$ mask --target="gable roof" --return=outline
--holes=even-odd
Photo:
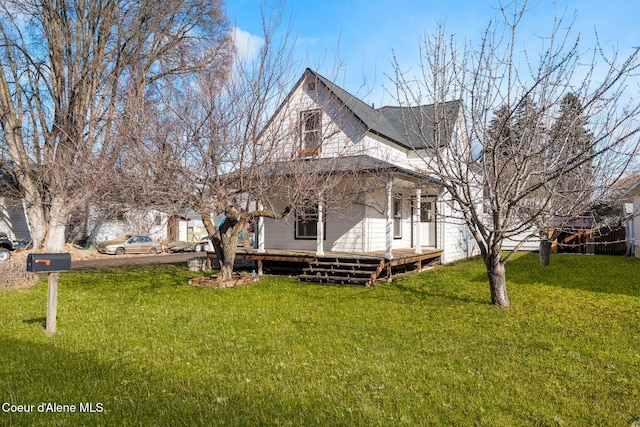
[[[299,86],[307,76],[320,83],[362,123],[368,131],[408,149],[417,149],[434,147],[435,124],[434,120],[436,109],[434,104],[424,105],[412,107],[386,106],[376,109],[352,95],[348,92],[312,70],[308,68],[295,86]],[[443,117],[450,120],[450,124],[440,127],[440,141],[446,137],[446,130],[451,128],[458,116],[461,105],[461,100],[444,102],[444,109],[440,110]],[[420,130],[420,136],[416,130]]]

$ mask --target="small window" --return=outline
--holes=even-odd
[[[316,90],[316,83],[315,81],[311,81],[307,83],[307,90],[308,92],[312,92]]]
[[[301,155],[317,154],[320,147],[321,133],[321,114],[319,110],[315,110],[313,111],[306,111],[301,113],[301,143],[300,145]]]
[[[402,237],[401,220],[402,222],[402,200],[400,196],[396,196],[393,201],[393,230],[395,239],[401,239]]]
[[[298,209],[295,213],[295,239],[317,239],[318,223],[318,206],[317,204],[310,209]],[[323,215],[324,237],[326,240],[326,217]]]

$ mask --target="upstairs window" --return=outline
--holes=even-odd
[[[321,114],[320,110],[314,110],[310,111],[305,111],[301,113],[301,134],[300,155],[315,155],[319,154],[320,143],[321,139]]]

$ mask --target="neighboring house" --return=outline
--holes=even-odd
[[[519,234],[505,239],[502,245],[503,250],[513,250],[517,246],[519,251],[538,251],[540,247],[540,238],[537,234],[537,230],[533,232],[523,232]],[[523,242],[526,238],[526,240],[523,244]]]
[[[28,223],[22,200],[10,197],[0,197],[0,232],[5,232],[11,240],[31,241],[31,236],[30,229]]]
[[[155,240],[163,242],[174,242],[178,241],[195,242],[208,235],[200,216],[192,212],[181,215],[170,214],[157,210],[131,210],[115,214],[106,215],[102,210],[93,209],[87,222],[87,227],[89,231],[88,246],[92,247],[101,242],[113,239],[119,236],[130,234],[138,234],[147,235]]]
[[[15,184],[9,174],[0,168],[0,232],[4,232],[12,240],[20,240],[28,242],[32,239],[23,201],[19,198],[14,196],[15,192]]]
[[[636,257],[636,258],[640,258],[640,180],[636,180],[623,194],[621,199],[627,203],[623,204],[626,216],[628,218],[626,222],[627,244],[627,253]]]
[[[410,249],[420,254],[423,248],[434,248],[443,250],[441,261],[446,263],[478,254],[477,245],[459,214],[447,202],[447,194],[438,181],[430,176],[423,160],[433,146],[424,145],[422,138],[407,138],[402,120],[419,111],[433,112],[434,106],[424,106],[412,108],[394,107],[373,108],[315,72],[307,68],[261,134],[263,139],[273,137],[269,127],[278,128],[285,126],[296,129],[298,133],[282,144],[297,145],[299,158],[309,161],[331,163],[332,172],[343,170],[360,172],[363,180],[377,172],[386,182],[380,189],[367,192],[340,205],[339,210],[327,208],[327,213],[317,209],[310,212],[297,212],[283,220],[259,219],[257,241],[259,250],[271,249],[316,251],[317,256],[327,251],[359,253],[384,252],[387,259],[393,258],[393,250]],[[452,143],[468,145],[461,101],[453,101],[445,104]],[[432,121],[420,125],[424,135],[433,135],[434,125]]]

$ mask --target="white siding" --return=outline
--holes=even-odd
[[[407,150],[373,134],[367,134],[362,140],[359,148],[361,152],[353,154],[365,154],[371,157],[385,161],[403,168],[414,169],[408,160],[408,154]]]
[[[635,257],[640,258],[640,196],[635,196],[633,199],[633,214],[634,212],[633,221],[633,233],[634,243],[633,241],[634,253],[633,251]]]
[[[148,235],[155,240],[161,241],[167,239],[167,226],[169,215],[165,213],[157,211],[131,211],[126,214],[124,220],[101,220],[102,211],[98,210],[94,210],[90,215],[89,226],[90,231],[89,244],[94,245],[98,243],[125,235],[137,234]]]
[[[11,198],[2,198],[0,201],[0,232],[5,232],[10,239],[31,240],[30,230],[22,202],[20,200]]]
[[[364,228],[366,235],[364,247],[366,252],[379,251],[386,251],[386,192],[376,192],[367,195],[367,205],[365,209],[366,215],[366,224]],[[394,191],[394,194],[400,194],[402,197],[401,238],[394,237],[392,244],[392,249],[411,248],[412,225],[411,218],[411,207],[410,196],[404,192],[400,193]]]
[[[123,221],[101,221],[94,224],[91,230],[88,242],[89,246],[91,247],[105,241],[114,239],[120,236],[130,233],[130,229],[127,223]]]
[[[324,250],[329,251],[352,252],[363,252],[364,207],[360,204],[346,203],[340,210],[331,207],[325,212],[326,218],[326,233],[324,243]],[[265,218],[265,249],[272,249],[310,250],[316,251],[316,239],[295,239],[295,218],[292,214],[287,217],[279,220]]]
[[[461,214],[446,203],[440,202],[439,229],[438,244],[444,251],[442,259],[442,263],[447,263],[477,255],[479,253],[479,249],[472,235],[463,219],[461,218]]]
[[[510,250],[515,249],[516,245],[520,243],[532,233],[530,232],[523,232],[518,235],[505,239],[502,246],[503,250]],[[528,239],[518,250],[525,251],[538,251],[539,249],[540,240],[538,236]]]
[[[360,140],[366,131],[360,122],[347,112],[345,106],[338,102],[332,97],[326,98],[322,90],[307,92],[305,83],[296,88],[290,95],[287,103],[281,106],[277,113],[271,120],[268,127],[261,136],[261,140],[264,145],[275,144],[276,151],[282,158],[287,159],[297,156],[300,145],[300,112],[320,109],[322,113],[321,136],[321,157],[334,157],[347,155],[364,154],[364,146],[355,143]]]

